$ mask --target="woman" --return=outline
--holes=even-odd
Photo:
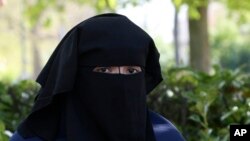
[[[72,28],[61,41],[38,77],[37,82],[41,84],[41,88],[36,99],[33,109],[30,115],[22,122],[10,141],[57,141],[61,140],[74,141],[177,141],[183,141],[182,136],[172,124],[161,116],[149,110],[146,105],[146,95],[156,87],[162,80],[159,59],[159,54],[151,37],[144,31],[123,15],[110,13],[95,16],[84,21]]]

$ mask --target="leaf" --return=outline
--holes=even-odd
[[[178,10],[179,10],[179,9],[183,3],[183,0],[172,0],[173,3]]]
[[[0,120],[0,133],[4,131],[5,131],[5,127],[4,123]]]
[[[229,117],[237,111],[232,110],[224,114],[222,115],[224,116],[221,116],[220,120],[223,121]]]
[[[115,9],[117,6],[117,0],[109,0],[109,4],[111,8],[111,9]]]
[[[201,16],[197,8],[191,7],[190,6],[188,11],[189,13],[189,17],[194,20],[196,20],[200,19],[200,15]]]
[[[0,96],[7,93],[7,89],[5,85],[4,84],[0,82]]]
[[[189,119],[198,123],[201,123],[202,122],[200,116],[199,116],[195,114],[193,116],[192,114],[189,118]]]

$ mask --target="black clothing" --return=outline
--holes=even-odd
[[[95,16],[84,21],[77,25],[69,31],[59,44],[38,77],[37,82],[41,84],[41,88],[36,99],[33,109],[31,113],[18,128],[18,132],[24,137],[37,136],[45,140],[53,141],[57,136],[60,126],[65,126],[65,131],[66,139],[72,141],[88,140],[89,141],[154,141],[155,139],[146,104],[146,95],[159,84],[162,80],[161,72],[159,62],[159,54],[152,39],[149,35],[123,15],[109,13]],[[141,72],[129,75],[93,72],[93,68],[97,66],[125,66],[139,66],[143,68]]]

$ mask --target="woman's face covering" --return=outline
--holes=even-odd
[[[69,31],[60,43],[52,55],[44,68],[36,80],[42,87],[37,98],[32,112],[19,129],[19,132],[25,135],[36,135],[46,140],[54,140],[57,134],[56,130],[60,124],[59,121],[63,121],[63,132],[68,140],[73,141],[85,140],[92,141],[154,141],[152,126],[147,115],[146,95],[158,85],[162,80],[159,62],[159,54],[151,37],[144,31],[126,17],[118,14],[103,14],[88,19],[79,24]],[[61,105],[56,105],[54,101],[58,101],[60,100]],[[56,109],[61,108],[61,113]]]
[[[79,119],[79,124],[81,124],[83,129],[86,129],[86,135],[88,140],[93,141],[103,140],[106,141],[133,141],[135,140],[144,141],[146,137],[146,96],[144,72],[137,66],[122,66],[120,67],[115,66],[111,67],[81,67],[78,71],[78,76],[74,93],[74,96],[70,97],[75,108],[77,119]]]
[[[146,88],[145,71],[143,69],[146,65],[151,39],[145,32],[126,18],[124,17],[99,17],[94,20],[90,20],[84,24],[84,28],[80,28],[80,39],[78,44],[79,46],[79,63],[77,73],[77,77],[73,94],[70,98],[72,98],[72,105],[74,105],[77,119],[79,119],[79,123],[86,132],[87,140],[94,141],[102,140],[107,141],[145,141],[147,137],[146,133],[147,129]]]

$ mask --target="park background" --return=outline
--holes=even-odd
[[[21,120],[25,118],[31,109],[36,94],[40,86],[34,81],[51,54],[64,35],[75,25],[85,19],[100,13],[116,12],[125,15],[150,34],[154,39],[161,56],[160,60],[164,80],[148,97],[147,101],[150,108],[160,113],[174,123],[188,141],[229,141],[229,124],[250,124],[250,18],[250,0],[245,0],[0,0],[0,141],[7,141]]]

